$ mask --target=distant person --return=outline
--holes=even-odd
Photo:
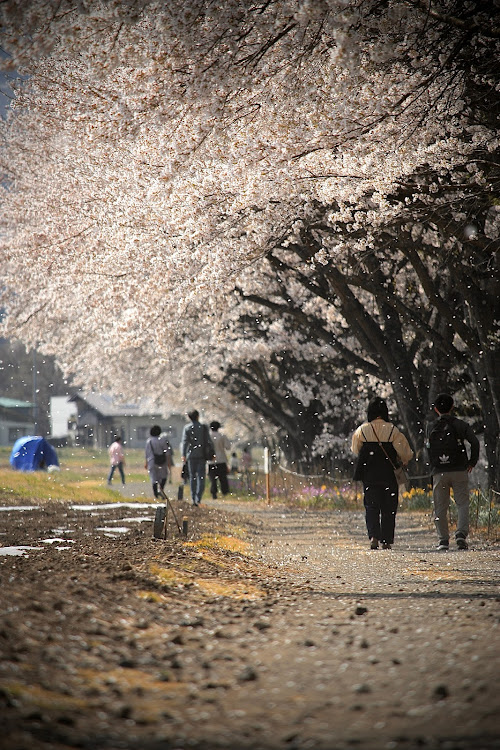
[[[166,441],[167,449],[167,478],[169,483],[172,483],[172,468],[174,465],[174,451],[167,437],[162,434],[161,437],[165,437]]]
[[[215,420],[210,423],[210,436],[215,449],[215,460],[210,461],[208,466],[211,494],[213,499],[217,499],[217,481],[219,479],[220,489],[223,496],[229,493],[228,474],[228,459],[225,451],[230,449],[230,442],[226,435],[220,432],[221,424]]]
[[[469,531],[469,507],[470,503],[468,475],[476,464],[479,457],[479,442],[469,424],[451,414],[454,407],[453,397],[445,392],[437,396],[434,405],[434,410],[439,417],[429,427],[427,434],[427,444],[433,482],[434,521],[438,537],[438,551],[447,551],[449,547],[448,513],[450,501],[450,491],[452,488],[458,516],[455,538],[457,549],[468,550],[467,538]],[[470,444],[470,458],[467,452],[465,441]]]
[[[163,491],[168,477],[171,466],[171,446],[166,436],[162,434],[160,425],[153,425],[150,430],[150,436],[146,442],[145,451],[145,468],[148,470],[152,486],[154,497],[158,499],[162,496],[160,490]]]
[[[232,452],[231,456],[230,469],[231,474],[235,474],[239,472],[239,461],[236,452]]]
[[[245,478],[246,483],[248,491],[252,490],[251,489],[251,483],[250,474],[252,466],[252,456],[249,448],[246,445],[243,449],[241,457],[241,462],[242,472]]]
[[[414,454],[406,438],[389,419],[387,403],[383,398],[377,397],[370,401],[367,411],[367,420],[355,430],[352,439],[352,450],[358,459],[353,479],[362,481],[364,492],[365,519],[371,549],[378,549],[380,541],[383,549],[391,549],[394,539],[399,490],[394,470],[400,464],[407,465]]]
[[[190,422],[184,426],[181,442],[181,459],[183,463],[187,463],[192,501],[194,507],[200,506],[205,486],[206,460],[216,460],[215,449],[207,425],[200,423],[198,410],[193,410],[188,413]]]
[[[121,477],[122,485],[125,485],[125,476],[124,472],[125,458],[124,450],[122,444],[122,438],[119,436],[115,436],[113,442],[109,447],[108,450],[111,466],[107,481],[108,485],[111,485],[113,476],[116,469],[118,469]]]
[[[242,470],[249,472],[252,467],[252,456],[249,448],[246,445],[242,452],[241,458]]]

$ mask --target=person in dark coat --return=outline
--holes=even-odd
[[[378,549],[380,541],[384,549],[390,549],[394,541],[395,525],[399,491],[393,467],[402,464],[406,466],[414,454],[406,438],[389,419],[387,403],[383,398],[377,397],[368,404],[367,421],[358,427],[352,437],[352,450],[358,457],[354,479],[363,482],[366,525],[371,549]]]
[[[214,445],[216,458],[209,462],[208,468],[210,481],[210,489],[213,500],[217,498],[217,480],[219,481],[221,493],[225,495],[229,493],[228,472],[228,460],[226,452],[231,446],[229,439],[220,431],[221,425],[216,419],[210,423],[210,436]]]
[[[146,442],[145,451],[145,467],[149,473],[154,497],[158,499],[161,497],[160,489],[164,490],[171,466],[171,446],[166,436],[162,434],[160,425],[153,425],[150,430],[150,436]]]
[[[191,422],[184,426],[181,443],[181,458],[183,463],[186,462],[188,466],[191,495],[193,506],[199,506],[201,502],[205,486],[206,466],[206,460],[216,460],[215,450],[207,425],[200,423],[199,418],[199,411],[193,410],[188,413]]]

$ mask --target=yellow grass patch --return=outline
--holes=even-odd
[[[117,686],[124,692],[134,690],[136,693],[138,688],[152,692],[168,695],[174,692],[184,692],[187,688],[187,684],[182,682],[160,680],[141,670],[128,668],[117,667],[116,669],[103,672],[95,670],[87,669],[79,670],[79,674],[90,687],[98,688],[102,690],[105,686]]]
[[[76,503],[103,502],[113,502],[123,499],[120,493],[105,484],[109,471],[109,458],[107,450],[68,446],[57,450],[61,471],[49,472],[42,471],[26,472],[13,470],[9,463],[11,447],[0,447],[0,504],[10,504],[30,500],[37,504],[42,504],[49,501],[60,501]],[[140,481],[144,479],[144,451],[128,449],[126,453],[126,471],[127,481]]]
[[[195,583],[205,594],[213,596],[218,596],[231,598],[239,600],[245,600],[254,601],[265,597],[266,595],[264,591],[253,585],[246,582],[240,582],[224,581],[208,579],[198,579]]]
[[[180,699],[184,702],[188,689],[187,683],[169,679],[172,673],[166,670],[166,680],[158,679],[138,669],[117,668],[111,671],[101,672],[94,670],[80,670],[79,675],[85,682],[88,687],[96,689],[101,693],[116,688],[131,707],[131,718],[142,723],[155,723],[164,718],[166,711],[173,709]]]
[[[116,492],[102,485],[104,480],[75,478],[70,479],[63,473],[58,472],[48,473],[42,471],[30,472],[22,472],[11,469],[0,469],[0,503],[14,504],[19,501],[29,499],[38,504],[51,501],[60,501],[76,503],[83,502],[112,502],[122,497]]]
[[[206,533],[199,540],[187,542],[186,541],[185,546],[197,548],[215,549],[217,548],[232,552],[247,554],[250,549],[250,544],[241,539],[231,536]]]
[[[166,569],[152,563],[150,566],[150,571],[161,583],[169,585],[189,584],[198,588],[202,593],[212,596],[222,596],[235,599],[255,600],[265,597],[265,592],[259,588],[246,581],[223,581],[219,579],[203,578],[197,577],[195,573],[187,573],[174,568]],[[146,597],[150,592],[145,592]]]
[[[152,574],[162,583],[169,585],[192,583],[193,579],[193,575],[182,571],[176,568],[164,568],[152,563],[149,569]]]
[[[21,702],[26,704],[30,704],[46,710],[65,711],[83,709],[88,705],[86,701],[65,695],[61,693],[43,688],[37,685],[28,685],[18,682],[4,683],[1,686],[4,691]]]
[[[83,479],[83,480],[72,482],[71,484],[76,490],[81,489],[91,490],[100,489],[98,490],[107,489],[102,487],[102,480],[88,479]]]

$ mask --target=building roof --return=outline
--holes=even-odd
[[[79,400],[83,401],[104,417],[141,416],[161,416],[161,411],[153,405],[149,399],[140,399],[135,403],[128,403],[121,401],[109,395],[90,392],[79,392],[68,399],[69,403]]]

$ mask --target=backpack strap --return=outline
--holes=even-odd
[[[392,425],[392,428],[387,440],[387,442],[393,442],[391,440],[395,427],[396,426]],[[372,423],[370,423],[370,425],[378,442],[380,442],[374,428]],[[361,433],[364,439],[364,442],[369,442],[366,436],[361,427]]]
[[[389,456],[378,436],[372,423],[372,425],[371,426],[378,443],[389,461],[394,471],[396,470],[396,468],[393,462]],[[392,434],[392,430],[391,430],[391,436]],[[394,425],[393,428],[394,430]]]

